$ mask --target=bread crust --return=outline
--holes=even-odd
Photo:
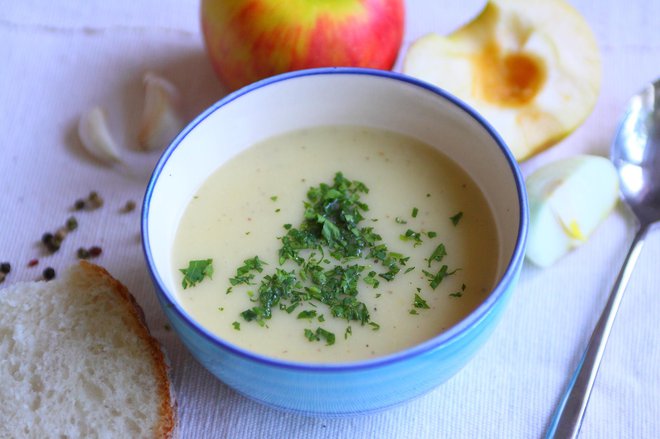
[[[105,268],[81,259],[79,265],[86,275],[97,279],[108,284],[113,292],[123,305],[126,311],[126,315],[130,317],[128,323],[137,336],[144,341],[149,350],[155,377],[158,384],[158,398],[161,402],[159,410],[160,416],[160,421],[155,430],[156,438],[170,439],[175,437],[176,415],[176,403],[171,385],[168,362],[159,342],[152,336],[146,322],[144,311],[126,286],[112,276]]]

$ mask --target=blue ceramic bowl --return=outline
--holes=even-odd
[[[142,214],[142,233],[144,252],[160,303],[173,328],[196,359],[217,377],[243,395],[275,408],[316,416],[335,416],[368,413],[391,407],[428,392],[458,372],[487,340],[501,316],[517,281],[523,261],[528,219],[525,188],[517,163],[503,142],[486,121],[464,104],[444,91],[423,82],[391,72],[349,68],[329,68],[295,72],[261,81],[229,95],[204,112],[185,128],[164,152],[153,173],[146,192]],[[499,236],[498,282],[486,299],[460,322],[433,338],[397,353],[369,360],[337,364],[307,364],[270,358],[245,350],[218,337],[199,325],[177,301],[174,291],[175,280],[171,269],[172,245],[180,217],[195,192],[208,176],[231,157],[261,140],[286,132],[310,126],[341,124],[381,127],[420,139],[444,152],[468,172],[481,188],[493,211]]]

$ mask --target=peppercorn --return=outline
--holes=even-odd
[[[56,232],[54,235],[54,241],[61,243],[69,232],[69,229],[65,227],[60,227]]]
[[[89,251],[84,248],[80,247],[77,251],[77,257],[80,259],[86,259],[90,257]]]
[[[37,259],[31,259],[28,263],[28,267],[31,267],[36,266],[39,262],[39,260]]]
[[[88,197],[88,200],[90,204],[92,209],[95,209],[103,206],[103,200],[96,191],[91,191]]]
[[[102,252],[102,248],[98,246],[94,246],[89,249],[89,253],[90,257],[95,257],[99,256]]]
[[[42,273],[45,280],[51,280],[56,277],[54,276],[56,275],[55,270],[51,267],[47,267],[49,268],[44,269],[43,273]]]
[[[47,247],[53,240],[53,234],[48,232],[43,234],[41,239],[42,243],[46,245]]]
[[[74,205],[74,209],[77,210],[81,210],[85,208],[86,204],[84,200],[83,199],[79,199],[75,201]]]
[[[66,222],[66,228],[70,231],[76,230],[78,226],[78,223],[75,217],[72,216],[68,218]]]
[[[121,210],[121,212],[126,213],[133,211],[135,209],[136,205],[135,201],[131,200],[128,200]]]
[[[60,247],[62,240],[61,236],[56,236],[51,233],[44,233],[41,240],[47,249],[52,253],[56,252]]]
[[[9,262],[4,262],[0,264],[0,272],[7,274],[11,271],[11,266]]]

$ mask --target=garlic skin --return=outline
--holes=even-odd
[[[120,156],[119,149],[114,139],[110,133],[104,111],[100,107],[95,106],[81,116],[78,125],[78,134],[83,146],[91,155],[105,163],[115,163],[120,161]]]
[[[138,136],[139,147],[144,150],[162,150],[183,129],[184,125],[180,112],[181,102],[180,95],[176,87],[167,80],[153,73],[149,72],[144,75],[145,95],[144,106]]]

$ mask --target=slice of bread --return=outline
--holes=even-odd
[[[102,267],[83,261],[69,268],[60,278],[51,281],[16,283],[0,291],[0,438],[82,438],[101,437],[124,438],[173,438],[175,423],[175,406],[164,355],[158,343],[149,333],[142,310],[128,290]]]

